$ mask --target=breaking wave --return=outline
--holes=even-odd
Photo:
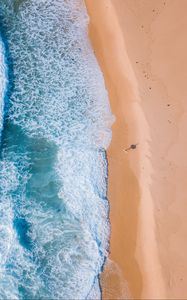
[[[103,78],[88,40],[87,28],[88,18],[82,0],[24,0],[20,1],[0,0],[1,33],[6,40],[11,61],[11,92],[9,96],[9,107],[5,116],[3,112],[4,108],[3,100],[6,82],[2,44],[0,44],[0,103],[1,107],[0,124],[3,129],[0,158],[0,215],[1,219],[0,232],[0,299],[96,299],[101,297],[98,277],[107,256],[109,233],[107,190],[107,163],[105,151],[110,142],[113,118],[111,114]]]

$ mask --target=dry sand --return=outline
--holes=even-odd
[[[134,299],[187,299],[187,241],[187,224],[186,220],[187,206],[187,161],[186,157],[187,147],[187,62],[186,58],[187,48],[187,37],[186,33],[187,23],[186,13],[187,9],[187,0],[85,0],[90,18],[90,37],[97,57],[104,75],[107,89],[109,93],[112,111],[117,120],[113,126],[113,137],[111,145],[108,151],[109,169],[109,197],[111,210],[110,215],[112,229],[111,236],[110,259],[102,276],[103,298],[110,299],[123,299],[130,293]],[[124,150],[132,144],[138,143],[136,149]]]

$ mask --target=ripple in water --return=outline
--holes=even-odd
[[[2,40],[0,36],[0,140],[1,138],[2,131],[3,127],[4,111],[4,100],[6,91],[7,81],[7,74],[5,60],[5,50],[3,41]]]
[[[98,277],[107,254],[109,233],[108,202],[106,197],[107,179],[107,164],[105,151],[110,142],[111,136],[110,128],[113,121],[102,76],[87,37],[87,27],[88,19],[82,0],[24,0],[20,1],[0,0],[1,32],[7,44],[9,68],[11,72],[11,88],[8,95],[9,109],[4,118],[1,146],[0,175],[0,215],[1,219],[0,242],[0,299],[93,299],[100,298]],[[4,70],[3,47],[0,45],[0,68],[1,124],[3,124],[3,95],[6,83]]]

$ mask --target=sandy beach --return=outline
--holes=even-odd
[[[172,0],[85,0],[90,18],[89,34],[97,58],[103,72],[110,100],[112,111],[116,118],[113,128],[113,135],[112,142],[108,150],[109,172],[109,192],[111,229],[110,256],[101,280],[104,299],[123,299],[131,297],[135,299],[187,299],[187,269],[186,248],[187,225],[185,218],[187,207],[186,195],[187,173],[186,149],[187,143],[186,131],[187,125],[187,89],[185,88],[187,75],[187,63],[185,58],[187,50],[187,39],[186,35],[187,21],[186,14],[187,4],[185,0]]]

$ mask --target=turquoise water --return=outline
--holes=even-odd
[[[3,127],[3,123],[5,107],[5,103],[4,98],[6,90],[7,82],[7,69],[5,59],[5,49],[4,44],[0,35],[0,138],[1,140],[1,136]]]
[[[88,17],[82,0],[0,0],[0,27],[2,40],[0,40],[0,130],[1,134],[0,159],[0,299],[99,299],[101,295],[98,276],[106,259],[109,240],[109,230],[107,191],[107,163],[105,151],[110,142],[112,118],[102,75],[90,46],[87,33]]]

